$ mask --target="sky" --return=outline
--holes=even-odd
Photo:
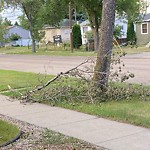
[[[13,25],[17,20],[18,22],[18,15],[19,17],[22,13],[20,9],[16,9],[10,8],[8,9],[4,9],[6,10],[2,11],[1,15],[3,19],[8,18],[8,21],[9,19],[12,23]]]

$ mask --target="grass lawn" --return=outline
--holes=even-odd
[[[19,133],[19,128],[18,130],[17,126],[10,124],[9,123],[2,120],[0,120],[0,145],[1,145],[11,140],[16,137]]]
[[[14,89],[23,88],[27,88],[36,86],[38,82],[43,80],[43,82],[47,80],[45,76],[45,75],[38,74],[32,73],[27,73],[15,71],[0,70],[0,92],[5,91],[9,90],[8,89],[8,85]],[[51,76],[46,76],[49,77]]]
[[[133,124],[145,127],[150,128],[150,101],[137,101],[133,99],[134,100],[128,101],[117,101],[105,102],[98,105],[99,104],[87,104],[83,103],[77,104],[72,104],[74,105],[67,103],[59,103],[58,106],[63,107],[69,109],[75,110],[89,114],[94,115],[105,118],[109,118],[109,119],[117,121],[122,122]]]
[[[30,54],[35,55],[42,55],[59,56],[96,56],[96,52],[92,51],[86,51],[84,47],[84,50],[83,48],[78,50],[74,50],[73,54],[69,49],[65,49],[62,47],[51,47],[53,46],[50,47],[46,50],[45,48],[41,48],[37,49],[37,52],[33,54],[31,51],[31,47],[29,50],[27,47],[14,47],[4,48],[0,48],[0,53],[11,54],[25,54],[32,55]],[[127,47],[121,47],[122,51],[124,51],[128,54],[132,54],[144,52],[150,52],[150,48],[142,47],[135,48]],[[118,48],[114,48],[114,51],[119,50]]]
[[[132,48],[127,46],[128,47],[121,47],[122,51],[126,52],[128,54],[134,54],[144,52],[150,52],[150,48],[144,47],[145,46],[141,47],[134,48],[136,47]],[[116,49],[115,47],[114,51]]]
[[[58,56],[94,56],[96,53],[93,51],[88,52],[82,49],[78,50],[74,50],[73,54],[70,50],[66,50],[62,48],[57,48],[57,47],[55,48],[53,47],[46,50],[47,49],[43,48],[37,49],[37,52],[36,53],[32,53],[31,51],[31,47],[29,50],[27,47],[11,47],[9,48],[0,48],[0,53],[11,54],[25,54],[32,55],[30,54],[35,55],[43,55]]]
[[[121,122],[125,122],[150,128],[150,101],[140,101],[135,98],[137,97],[133,97],[130,101],[125,100],[119,101],[110,101],[97,104],[91,104],[83,103],[78,101],[77,103],[72,103],[64,102],[60,103],[59,101],[56,105],[62,107],[75,110],[86,113],[94,115],[101,117],[108,118],[114,120],[120,121]],[[13,88],[28,87],[30,82],[34,85],[39,82],[36,80],[38,75],[30,73],[19,72],[13,71],[8,71],[0,70],[0,83],[2,83],[0,87],[0,91],[3,91],[7,89],[8,84],[12,86]],[[6,95],[10,95],[10,93],[2,93]],[[11,93],[12,96],[15,93]]]

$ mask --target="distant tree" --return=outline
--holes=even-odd
[[[6,29],[5,31],[6,27],[3,23],[2,17],[0,15],[0,42],[5,42],[4,36],[6,32]]]
[[[73,40],[73,46],[74,48],[78,48],[82,45],[82,41],[81,34],[80,25],[76,24],[73,26],[72,32]]]
[[[130,21],[132,22],[128,21],[127,35],[127,39],[128,43],[132,45],[136,43],[136,34],[134,29],[134,25],[132,21]]]
[[[65,9],[69,7],[68,5],[68,1],[66,0],[46,0],[44,5],[43,6],[41,11],[40,14],[41,21],[45,23],[44,24],[55,26],[59,26],[60,21],[65,18],[65,17],[68,13],[68,9]]]
[[[146,1],[138,0],[117,0],[117,13],[121,16],[125,17],[128,21],[127,34],[127,42],[128,40],[131,44],[135,43],[136,39],[136,37],[134,29],[134,23],[135,21],[139,21],[143,15],[141,14],[145,14],[147,7]]]
[[[85,34],[85,36],[87,39],[88,40],[94,40],[93,32],[91,31],[87,31]]]
[[[38,31],[41,30],[44,25],[59,25],[60,20],[64,18],[65,14],[64,13],[68,12],[68,9],[64,9],[67,7],[68,1],[69,0],[45,0],[12,0],[5,0],[9,6],[10,5],[16,7],[16,5],[20,7],[25,15],[23,19],[22,20],[21,26],[26,26],[26,30],[28,27],[28,26],[29,23],[29,28],[32,40],[32,52],[36,52],[35,42],[37,38],[38,39],[41,38],[42,34],[43,35],[45,34]],[[26,18],[28,20],[28,25],[26,22],[25,20]]]
[[[95,50],[98,50],[99,46],[99,29],[101,24],[102,8],[102,0],[74,0],[75,3],[77,1],[79,6],[80,4],[84,9],[88,17],[89,22],[90,20],[90,25],[92,29],[94,37],[94,44]]]
[[[118,25],[117,24],[114,28],[114,33],[113,33],[115,38],[120,37],[121,37],[123,33],[122,32],[122,26]]]
[[[17,20],[14,24],[15,26],[19,26],[19,22],[18,24]]]
[[[17,41],[18,40],[22,38],[17,34],[11,34],[8,39],[8,41]]]
[[[12,26],[12,25],[11,21],[6,18],[5,18],[3,22],[4,25],[7,26]]]

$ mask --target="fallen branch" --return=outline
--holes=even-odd
[[[23,98],[21,99],[25,100],[26,103],[28,101],[31,94],[41,90],[46,87],[59,78],[64,75],[66,75],[73,71],[74,70],[75,70],[81,66],[89,62],[89,59],[86,60],[75,67],[65,72],[61,72],[53,78],[51,80],[47,81],[48,82],[44,84],[40,86],[39,86],[33,90],[28,91],[26,95],[21,97]]]

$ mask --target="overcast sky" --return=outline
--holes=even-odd
[[[12,23],[13,24],[17,21],[19,20],[17,19],[19,15],[20,16],[22,13],[20,9],[14,9],[8,8],[10,9],[5,9],[4,12],[3,10],[1,14],[3,19],[8,18],[8,21],[9,19]]]

